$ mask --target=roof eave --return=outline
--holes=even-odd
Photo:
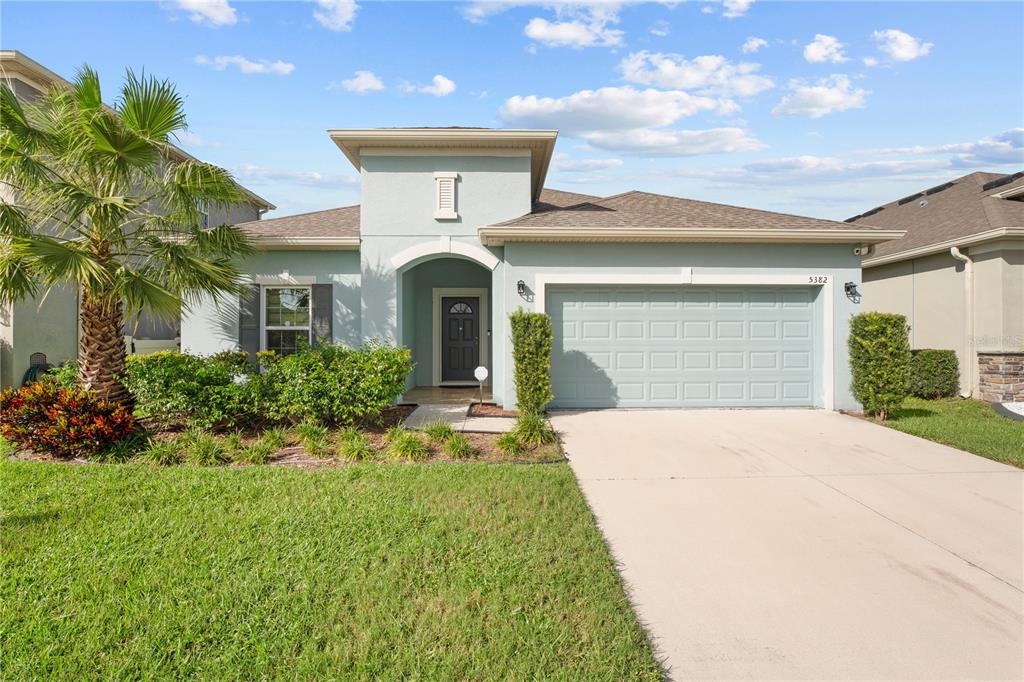
[[[903,230],[811,229],[741,229],[679,228],[675,229],[631,227],[625,228],[590,228],[485,226],[478,229],[479,238],[485,246],[499,246],[509,242],[638,242],[661,243],[681,242],[754,243],[825,243],[874,244],[901,238],[906,234]]]
[[[954,247],[961,248],[1001,239],[1012,238],[1024,238],[1024,227],[1002,227],[977,233],[898,252],[864,259],[862,263],[862,268],[868,268],[945,252]]]
[[[531,172],[531,191],[533,202],[538,200],[546,178],[558,134],[558,130],[436,128],[418,128],[360,129],[328,129],[327,134],[355,168],[361,171],[360,151],[362,147],[373,147],[390,146],[400,148],[405,144],[412,146],[435,145],[440,147],[477,148],[484,146],[530,148],[531,154],[538,153],[536,172]],[[529,143],[543,145],[539,151],[529,147]]]

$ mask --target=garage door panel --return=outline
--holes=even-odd
[[[555,350],[552,365],[552,382],[556,406],[573,407],[633,406],[810,405],[814,403],[814,344],[816,332],[813,289],[750,287],[693,288],[688,287],[551,287],[547,308],[554,318]]]

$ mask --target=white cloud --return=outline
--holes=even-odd
[[[876,58],[868,56],[862,59],[864,65],[868,67],[873,67],[877,66],[879,62]]]
[[[653,35],[660,37],[665,37],[669,35],[671,27],[667,21],[663,20],[658,20],[651,25],[648,30]]]
[[[574,48],[612,46],[622,45],[623,31],[608,28],[604,23],[595,22],[587,23],[577,20],[552,22],[540,17],[531,19],[523,31],[526,36],[549,47],[570,47]]]
[[[895,29],[887,29],[873,32],[872,38],[878,45],[879,50],[886,54],[895,61],[909,61],[928,55],[934,43],[924,42],[902,31]]]
[[[766,147],[747,131],[740,128],[729,127],[703,130],[668,130],[646,129],[588,133],[582,136],[592,147],[610,151],[615,151],[646,156],[691,156],[720,153],[730,153],[762,149]]]
[[[230,66],[236,66],[242,74],[263,74],[288,75],[295,69],[294,64],[278,60],[273,62],[266,60],[253,61],[239,55],[229,56],[218,56],[211,58],[200,54],[193,59],[196,64],[209,66],[214,69],[223,71]]]
[[[354,0],[316,0],[317,9],[314,10],[313,17],[320,25],[329,30],[339,32],[351,31],[355,16],[359,7]]]
[[[201,135],[190,131],[178,131],[175,135],[179,143],[186,147],[197,148],[214,148],[224,146],[220,143],[214,142],[208,140]]]
[[[993,165],[1017,165],[1024,164],[1024,128],[1013,128],[991,137],[987,137],[974,141],[932,146],[918,146],[861,150],[858,154],[884,155],[932,155],[951,154],[951,163],[958,168],[979,167]]]
[[[500,114],[507,123],[524,127],[557,128],[572,136],[591,131],[625,130],[648,127],[661,127],[669,125],[681,118],[714,108],[718,105],[714,99],[692,95],[683,91],[639,90],[629,86],[580,91],[561,98],[539,97],[532,95],[511,97],[501,106]]]
[[[741,49],[744,54],[756,53],[762,48],[768,46],[768,42],[760,37],[751,36],[742,45]]]
[[[751,97],[775,86],[771,79],[757,73],[761,65],[753,63],[731,63],[721,55],[707,55],[688,60],[680,55],[642,51],[630,54],[622,60],[619,67],[625,79],[631,82],[684,90],[696,90],[701,93],[728,96]]]
[[[723,17],[730,18],[736,18],[744,16],[754,2],[754,0],[723,0]]]
[[[227,0],[176,0],[173,7],[186,11],[190,20],[194,22],[216,27],[237,24],[236,10],[231,6]]]
[[[438,74],[434,76],[430,85],[418,86],[407,83],[401,86],[402,91],[410,93],[416,92],[441,97],[450,94],[456,90],[456,86],[455,82],[441,74]]]
[[[335,90],[340,89],[351,92],[364,93],[383,90],[384,86],[383,82],[371,71],[367,70],[357,70],[352,78],[343,80],[338,84],[330,84],[327,89]]]
[[[238,179],[255,183],[266,182],[285,183],[311,187],[328,187],[346,185],[357,185],[359,181],[359,176],[350,174],[342,175],[323,174],[316,171],[299,171],[287,169],[277,169],[248,164],[244,164],[233,169],[233,173]]]
[[[848,59],[843,52],[844,45],[833,36],[822,34],[816,34],[814,40],[805,46],[803,53],[806,60],[812,63],[820,63],[824,62],[839,63],[847,61]]]
[[[624,162],[620,159],[610,158],[582,159],[571,159],[568,154],[562,153],[557,153],[552,161],[552,169],[564,173],[589,173],[597,171],[602,171],[621,166]]]
[[[791,81],[790,86],[792,94],[786,95],[772,111],[774,116],[808,116],[812,118],[819,118],[827,114],[865,106],[866,96],[871,93],[863,89],[854,89],[848,75],[832,75],[819,80],[816,85],[809,85],[799,81]]]
[[[674,130],[667,127],[688,116],[718,108],[720,101],[678,90],[637,89],[629,86],[580,91],[561,98],[541,98],[534,95],[510,97],[501,108],[501,117],[507,123],[515,126],[560,129],[565,135],[584,140],[591,148],[647,156],[686,156],[757,149],[763,146],[745,130],[738,128],[719,128],[707,130]]]

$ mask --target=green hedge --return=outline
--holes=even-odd
[[[157,426],[192,426],[221,429],[278,422],[294,422],[311,419],[327,423],[350,424],[357,421],[375,421],[402,393],[413,366],[409,349],[372,345],[356,348],[324,343],[285,357],[265,352],[259,354],[260,368],[250,362],[246,353],[225,352],[210,356],[165,352],[129,357],[123,381],[135,398],[135,415],[152,421]],[[70,365],[55,371],[58,380],[65,384],[75,381],[74,366]]]
[[[866,414],[885,420],[906,398],[909,392],[911,356],[909,341],[909,328],[904,316],[895,314],[872,312],[857,314],[851,318],[848,343],[852,376],[852,388],[854,396],[862,405]]]
[[[920,349],[912,351],[910,389],[910,393],[915,396],[926,399],[955,396],[959,388],[959,370],[958,361],[955,351],[936,349]]]
[[[514,379],[517,407],[521,414],[540,414],[554,398],[551,387],[550,375],[551,353],[553,341],[552,319],[546,314],[530,312],[520,309],[509,316],[512,334],[514,369]]]
[[[265,384],[264,392],[272,396],[271,414],[276,420],[297,421],[312,419],[326,423],[347,425],[360,421],[377,421],[385,409],[404,393],[407,378],[413,369],[410,349],[372,344],[357,348],[331,344],[320,344],[310,349],[269,362],[261,377]]]

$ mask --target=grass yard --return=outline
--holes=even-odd
[[[949,401],[908,398],[903,405],[885,425],[898,430],[951,446],[991,459],[1024,468],[1024,422],[1011,420],[996,413],[988,404],[974,400]]]
[[[0,461],[2,557],[0,564],[0,664],[4,678],[207,678],[632,679],[661,679],[661,670],[625,596],[611,558],[567,464],[513,466],[508,464],[356,465],[334,469],[149,467],[134,465],[82,465]]]

